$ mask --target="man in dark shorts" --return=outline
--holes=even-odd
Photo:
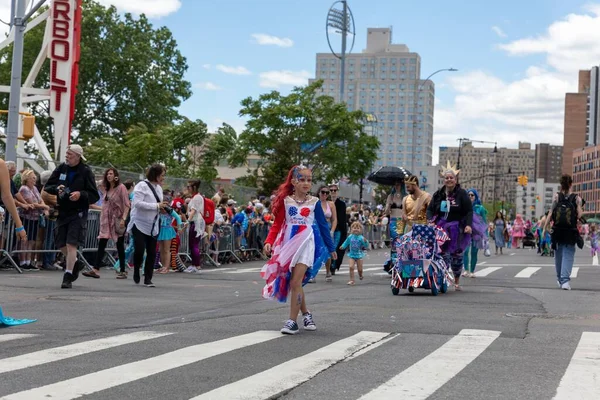
[[[84,243],[85,239],[89,206],[99,201],[99,196],[94,175],[90,168],[84,163],[85,159],[82,147],[78,145],[70,145],[66,153],[66,162],[60,165],[54,170],[45,187],[45,191],[51,194],[57,195],[59,212],[56,227],[55,245],[65,255],[67,262],[61,288],[68,289],[72,287],[72,283],[78,278],[81,271],[85,265],[82,261],[77,261],[77,246]]]

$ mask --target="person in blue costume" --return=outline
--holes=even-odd
[[[272,209],[275,219],[267,237],[263,250],[266,255],[271,255],[270,259],[261,270],[261,276],[266,282],[263,292],[263,297],[285,302],[290,294],[291,298],[289,319],[281,330],[283,334],[297,334],[299,330],[297,322],[298,312],[302,311],[304,330],[315,331],[316,327],[312,315],[307,307],[303,286],[316,276],[329,257],[335,260],[337,256],[334,243],[319,199],[309,194],[312,184],[312,170],[299,164],[289,171],[286,181],[278,188]]]
[[[0,159],[0,194],[5,208],[10,215],[14,223],[15,235],[19,241],[25,243],[27,240],[27,235],[17,210],[11,191],[11,181],[7,167],[4,160]],[[4,325],[13,326],[31,323],[37,321],[34,319],[15,319],[5,316],[4,315],[0,306],[0,326]]]
[[[387,198],[384,211],[384,215],[389,215],[389,235],[391,243],[390,258],[384,265],[384,269],[388,271],[390,267],[396,264],[397,257],[396,252],[396,247],[394,244],[395,239],[399,237],[397,229],[397,224],[401,222],[402,217],[403,199],[407,195],[405,183],[403,179],[402,179],[395,182],[395,184]]]
[[[487,238],[487,216],[488,212],[482,204],[476,189],[472,188],[467,191],[473,206],[473,219],[471,241],[470,245],[466,249],[464,253],[464,266],[465,270],[463,276],[475,278],[475,274],[474,274],[478,259],[478,251],[484,247],[484,243]]]

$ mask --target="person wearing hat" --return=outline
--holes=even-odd
[[[427,209],[432,197],[429,193],[422,191],[419,187],[419,181],[417,176],[412,175],[405,180],[406,190],[408,194],[404,197],[401,212],[401,221],[397,225],[397,235],[400,236],[412,229],[413,224],[427,224]]]
[[[83,148],[78,145],[70,145],[67,149],[65,162],[59,165],[52,173],[45,186],[45,190],[48,194],[57,195],[57,205],[60,210],[56,224],[55,246],[66,256],[66,267],[61,288],[70,289],[73,283],[79,276],[85,265],[82,261],[77,261],[77,246],[84,243],[85,239],[89,207],[100,199],[94,175],[90,168],[84,163],[85,159]]]

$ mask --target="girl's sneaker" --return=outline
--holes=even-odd
[[[299,328],[296,322],[290,319],[289,319],[281,330],[280,332],[283,334],[287,334],[294,335],[298,333],[299,332]]]
[[[304,329],[308,331],[314,331],[317,329],[313,319],[312,314],[309,312],[305,314],[303,314],[303,317]]]

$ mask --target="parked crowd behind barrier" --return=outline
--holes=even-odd
[[[21,273],[25,270],[44,265],[55,265],[57,259],[62,259],[59,250],[54,247],[54,235],[56,216],[52,214],[48,216],[41,215],[38,220],[23,220],[28,236],[28,243],[25,245],[17,241],[14,231],[14,223],[8,214],[2,214],[0,224],[0,265],[15,269]],[[241,263],[251,261],[264,260],[263,245],[268,233],[270,224],[259,219],[253,219],[248,222],[248,228],[244,231],[239,223],[232,224],[211,225],[207,231],[201,252],[205,264],[216,267],[228,263]],[[94,261],[99,242],[98,235],[100,227],[100,211],[90,209],[84,245],[79,248],[80,259],[90,268]],[[385,225],[376,225],[366,224],[364,234],[372,249],[379,249],[389,247],[389,235]],[[186,225],[179,233],[180,242],[178,255],[185,264],[191,261],[188,237],[188,229]],[[116,261],[115,257],[117,251],[115,243],[109,240],[105,265],[113,265]],[[126,238],[126,247],[129,239]]]

